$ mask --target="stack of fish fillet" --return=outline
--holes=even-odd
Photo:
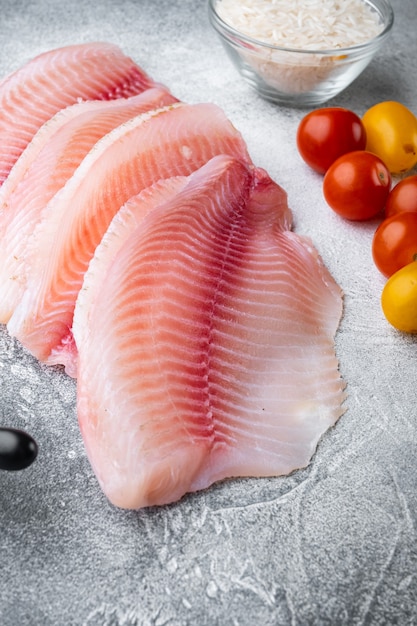
[[[309,238],[294,233],[285,191],[252,161],[243,138],[219,107],[209,103],[188,104],[181,102],[113,44],[94,42],[47,51],[0,82],[0,324],[42,363],[65,366],[67,374],[76,378],[78,419],[89,459],[104,493],[115,506],[132,509],[169,503],[222,479],[237,476],[279,476],[309,464],[321,435],[343,414],[344,387],[335,353],[334,339],[342,313],[342,294]]]

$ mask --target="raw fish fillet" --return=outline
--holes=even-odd
[[[133,60],[128,57],[115,45],[103,42],[94,42],[64,47],[46,52],[36,57],[2,80],[0,84],[0,185],[3,183],[17,159],[40,126],[62,108],[83,100],[108,100],[135,95],[154,85],[153,81]]]
[[[74,311],[73,322],[74,339],[76,333],[76,344],[81,346],[88,341],[90,322],[90,313],[100,295],[103,282],[119,250],[126,244],[132,233],[140,224],[149,212],[162,204],[175,198],[188,182],[188,176],[177,176],[158,181],[127,201],[115,215],[96,250],[86,273],[84,274],[82,286],[78,294]]]
[[[144,112],[174,103],[178,100],[164,89],[155,87],[146,90],[139,95],[112,101],[88,101],[70,106],[59,112],[41,127],[15,164],[0,191],[0,323],[7,323],[22,296],[25,285],[25,251],[29,240],[42,215],[42,211],[58,190],[64,186],[82,160],[101,137],[125,121]]]
[[[204,489],[216,481],[232,476],[276,476],[307,465],[322,434],[343,414],[344,387],[334,349],[334,337],[342,312],[342,293],[309,240],[289,231],[291,218],[284,191],[261,170],[230,157],[218,156],[190,176],[185,184],[178,179],[163,198],[160,182],[156,189],[157,200],[148,212],[143,211],[152,189],[131,199],[113,220],[86,273],[74,318],[74,335],[79,351],[77,390],[79,422],[89,459],[104,493],[115,506],[134,509],[173,502],[189,492]],[[137,227],[133,227],[137,210]]]
[[[75,303],[86,270],[96,248],[115,214],[128,199],[160,179],[180,175],[188,175],[216,155],[224,153],[250,161],[245,142],[220,108],[212,104],[189,105],[178,103],[136,117],[110,132],[98,142],[85,158],[66,185],[57,193],[44,210],[42,218],[28,244],[26,257],[27,283],[23,296],[8,323],[8,330],[38,359],[49,364],[63,364],[70,375],[75,376],[75,352],[71,329]]]

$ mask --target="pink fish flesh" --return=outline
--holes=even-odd
[[[118,251],[123,247],[131,235],[149,212],[160,205],[174,198],[188,184],[188,178],[184,176],[177,176],[158,181],[127,201],[115,215],[90,261],[88,271],[84,274],[82,286],[78,294],[75,307],[73,321],[73,329],[76,334],[76,344],[82,346],[87,339],[90,323],[89,316],[100,293],[102,285]]]
[[[2,80],[0,84],[0,185],[4,182],[14,164],[41,125],[59,111],[67,106],[83,100],[108,100],[135,95],[156,84],[133,60],[128,57],[115,45],[102,42],[96,42],[68,46],[46,52],[36,57]]]
[[[134,509],[173,502],[188,492],[203,489],[223,478],[237,476],[276,476],[307,465],[324,431],[336,422],[343,411],[344,388],[334,350],[334,337],[342,312],[342,293],[323,264],[311,241],[290,231],[291,217],[284,192],[264,171],[227,156],[217,156],[189,177],[186,183],[178,178],[161,194],[161,182],[156,187],[156,201],[151,202],[152,188],[131,199],[113,220],[86,273],[74,317],[74,334],[79,353],[77,393],[79,423],[91,463],[104,493],[115,506]],[[150,211],[143,209],[150,202]]]
[[[71,177],[77,167],[100,138],[125,121],[144,112],[172,104],[178,100],[167,91],[157,87],[146,90],[139,95],[112,101],[88,101],[70,106],[59,112],[42,126],[17,161],[0,190],[0,323],[7,323],[21,298],[25,287],[25,258],[28,241],[41,218],[43,209],[53,197]]]
[[[100,140],[83,160],[69,181],[49,202],[36,229],[27,246],[26,269],[27,281],[25,290],[8,323],[9,332],[40,360],[50,364],[64,364],[69,375],[75,375],[75,355],[71,332],[72,321],[75,303],[86,270],[96,248],[115,214],[129,198],[160,179],[178,175],[188,175],[216,155],[224,153],[250,161],[245,142],[221,110],[213,104],[190,105],[179,103],[135,117],[112,131]]]

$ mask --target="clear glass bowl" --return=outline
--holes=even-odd
[[[216,11],[219,0],[209,0],[208,4],[210,21],[220,38],[228,55],[244,79],[264,98],[273,102],[287,106],[312,107],[321,104],[334,97],[354,81],[370,62],[386,40],[391,31],[394,20],[394,13],[388,0],[364,0],[376,13],[381,25],[381,30],[377,36],[364,43],[349,47],[330,50],[305,50],[280,47],[259,41],[239,32],[222,20]]]

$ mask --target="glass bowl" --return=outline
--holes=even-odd
[[[298,49],[273,45],[255,39],[236,30],[221,18],[216,10],[221,0],[209,0],[208,5],[210,22],[219,36],[229,57],[244,79],[264,98],[270,101],[287,106],[312,107],[323,103],[337,95],[356,79],[372,60],[390,34],[394,20],[393,10],[388,0],[363,0],[376,15],[380,26],[380,31],[376,36],[363,43],[351,46],[332,49]]]

